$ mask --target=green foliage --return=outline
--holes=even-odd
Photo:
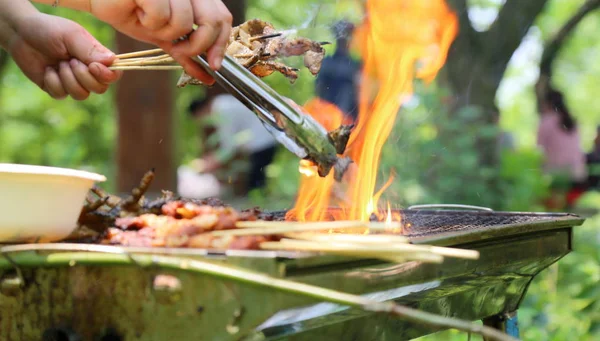
[[[499,92],[499,106],[502,113],[501,126],[517,135],[519,145],[534,146],[538,119],[535,104],[533,86],[537,78],[537,67],[542,52],[541,48],[543,43],[551,39],[571,16],[575,13],[586,0],[550,0],[542,13],[536,20],[535,27],[531,29],[521,49],[519,58],[514,58],[505,74],[502,87]],[[568,108],[578,121],[582,139],[582,145],[587,151],[591,148],[596,132],[596,127],[600,121],[600,98],[596,95],[600,90],[597,80],[600,76],[600,69],[595,61],[600,58],[599,37],[597,33],[600,29],[600,11],[596,10],[586,16],[572,32],[561,48],[553,66],[552,85],[564,93]]]
[[[114,164],[113,159],[116,128],[112,98],[113,88],[104,96],[93,95],[86,101],[80,102],[69,99],[62,101],[57,101],[51,98],[23,75],[14,62],[10,61],[4,71],[0,88],[0,107],[2,111],[0,118],[0,162],[10,162],[36,164],[86,169],[104,174],[110,179],[114,178]],[[112,43],[113,30],[88,15],[62,9],[56,9],[39,5],[42,11],[63,16],[79,23],[91,31],[100,42],[110,47]],[[109,188],[112,183],[109,179]]]
[[[584,0],[551,0],[528,36],[521,57],[515,59],[505,74],[503,86],[498,97],[501,119],[500,126],[483,124],[483,113],[469,106],[450,113],[445,100],[449,95],[445,89],[434,84],[429,87],[417,86],[415,97],[401,109],[392,134],[384,147],[378,177],[380,187],[395,170],[397,177],[382,199],[401,207],[419,203],[457,203],[487,206],[499,210],[540,211],[539,201],[546,193],[549,181],[540,171],[541,157],[535,147],[537,116],[532,86],[536,78],[535,69],[541,53],[540,44],[554,34]],[[17,162],[89,169],[107,175],[109,190],[113,190],[115,172],[114,160],[117,129],[112,87],[107,95],[93,95],[84,103],[71,100],[55,101],[25,78],[12,61],[0,78],[0,162]],[[600,216],[595,216],[575,232],[575,251],[536,278],[521,309],[521,329],[525,340],[591,340],[600,338],[600,293],[598,288],[600,261],[598,227]],[[564,91],[570,108],[580,122],[585,146],[589,147],[600,118],[600,99],[597,79],[600,75],[600,68],[596,62],[600,55],[597,33],[600,29],[600,12],[594,12],[582,22],[562,49],[555,65],[553,81],[556,87]],[[247,17],[267,20],[279,28],[295,30],[297,34],[323,41],[335,41],[328,27],[336,20],[346,18],[358,23],[361,18],[361,2],[346,0],[249,0]],[[243,206],[257,205],[273,209],[285,209],[293,205],[299,182],[298,160],[283,148],[268,169],[269,182],[266,191],[252,193]],[[192,100],[203,95],[204,89],[200,87],[175,88],[176,161],[184,163],[201,154],[197,124],[188,116],[187,107]],[[301,68],[300,76],[294,84],[277,74],[264,79],[282,94],[302,104],[314,95],[314,78],[301,64],[301,58],[292,58],[285,63]],[[517,139],[516,150],[497,150],[500,163],[497,168],[481,168],[477,151],[481,141],[495,138],[500,131],[512,132]],[[44,11],[72,19],[83,25],[101,42],[113,50],[113,30],[90,16],[72,11],[36,5]],[[503,0],[469,0],[473,14],[499,10]],[[587,195],[581,202],[583,208],[600,209],[600,195]],[[429,339],[466,340],[466,335],[450,332],[437,335]],[[496,180],[497,188],[488,187],[489,179]],[[325,47],[330,54],[335,48],[334,44]],[[487,21],[479,24],[483,30]]]

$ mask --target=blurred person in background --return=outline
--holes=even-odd
[[[212,174],[221,184],[220,195],[226,195],[224,191],[228,186],[235,196],[245,196],[251,191],[264,188],[266,184],[266,167],[273,161],[277,148],[277,141],[264,127],[262,123],[255,114],[230,94],[220,94],[210,99],[203,99],[192,102],[189,108],[190,115],[199,120],[203,129],[203,145],[204,153],[203,157],[192,161],[189,167],[198,175]],[[184,182],[180,182],[181,190],[186,191],[198,186]]]
[[[120,79],[121,73],[107,68],[116,60],[116,55],[98,41],[80,25],[70,20],[42,13],[27,0],[0,0],[0,47],[6,50],[24,74],[33,82],[55,99],[62,99],[69,96],[77,100],[87,99],[91,93],[104,93],[110,85]],[[180,1],[160,0],[135,1],[130,0],[35,0],[33,2],[87,12],[131,38],[158,46],[168,53],[192,76],[208,84],[213,84],[214,80],[196,63],[190,57],[206,52],[210,67],[216,70],[220,68],[232,24],[232,15],[221,0],[184,0]],[[202,28],[193,32],[194,23]],[[188,34],[188,39],[184,41],[177,40]]]
[[[305,105],[315,107],[319,106],[326,107],[333,104],[339,108],[350,121],[355,121],[358,116],[358,88],[360,79],[361,63],[353,59],[350,53],[350,43],[354,29],[354,25],[347,21],[343,20],[338,22],[331,28],[336,40],[336,48],[334,53],[324,58],[320,71],[316,79],[315,86],[316,97]]]
[[[588,168],[588,189],[595,190],[600,190],[600,126],[598,126],[596,131],[596,136],[594,140],[594,145],[592,151],[586,155],[586,161]]]
[[[545,95],[542,103],[539,103],[540,120],[537,137],[537,142],[544,154],[544,172],[552,176],[551,196],[546,203],[547,208],[554,209],[571,208],[577,200],[586,189],[587,178],[586,161],[585,155],[580,145],[580,137],[577,124],[566,106],[562,93],[555,90],[550,90]]]

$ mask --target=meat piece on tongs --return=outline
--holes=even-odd
[[[276,31],[272,24],[258,19],[252,19],[232,29],[229,40],[226,54],[260,78],[268,76],[275,72],[281,73],[293,83],[298,77],[298,69],[286,65],[277,60],[282,57],[304,56],[304,66],[314,75],[319,73],[325,53],[323,46],[328,43],[315,42],[307,38],[301,37],[289,37],[280,32]],[[200,81],[183,72],[177,84],[178,88],[188,85],[202,85]]]

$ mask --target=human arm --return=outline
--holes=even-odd
[[[219,69],[223,58],[231,29],[232,21],[232,15],[221,0],[59,0],[58,6],[88,12],[97,18],[109,24],[119,31],[135,39],[159,46],[173,57],[184,69],[190,75],[208,84],[213,84],[214,80],[194,61],[189,58],[206,52],[209,64],[214,70]],[[54,0],[33,0],[37,3],[54,4]],[[175,43],[173,41],[190,34],[187,40]],[[193,30],[196,24],[198,29]]]
[[[0,0],[0,46],[7,51],[26,76],[43,90],[55,98],[64,98],[70,96],[78,100],[86,99],[91,92],[102,93],[106,91],[109,85],[119,79],[121,73],[109,70],[107,66],[115,59],[115,55],[89,34],[83,27],[72,21],[62,18],[41,13],[30,3],[24,0]]]

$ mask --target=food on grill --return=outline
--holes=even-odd
[[[316,42],[303,37],[290,38],[277,31],[270,23],[257,19],[253,19],[233,28],[230,36],[226,54],[234,59],[241,65],[247,68],[255,75],[262,78],[270,75],[274,72],[279,72],[289,79],[292,83],[298,78],[297,69],[288,66],[277,60],[279,57],[304,56],[304,66],[314,75],[319,73],[325,53],[323,46],[328,43]],[[202,85],[200,81],[183,72],[177,84],[180,88],[189,85]]]
[[[133,247],[161,247],[194,248],[220,250],[236,249],[240,250],[261,249],[323,252],[365,258],[375,258],[395,262],[416,261],[439,263],[446,257],[477,259],[479,252],[409,244],[409,239],[396,235],[402,232],[402,224],[398,222],[325,221],[309,223],[299,223],[280,221],[284,217],[263,213],[257,208],[239,212],[216,199],[200,200],[188,200],[174,197],[171,192],[164,192],[162,198],[149,202],[143,197],[155,174],[152,169],[144,175],[139,186],[133,189],[129,197],[122,199],[108,195],[96,187],[90,192],[99,199],[88,198],[88,203],[83,207],[79,220],[79,227],[69,240],[76,242],[88,242]],[[94,231],[92,236],[86,234],[86,229]]]
[[[114,223],[115,227],[109,228],[102,242],[106,244],[114,244],[126,246],[149,247],[187,247],[213,249],[258,249],[261,242],[278,239],[274,236],[214,236],[209,232],[220,230],[236,229],[236,223],[240,221],[252,221],[258,219],[252,212],[243,212],[239,213],[230,207],[216,207],[177,200],[162,204],[162,214],[149,213],[134,217],[117,218]]]
[[[239,212],[227,206],[218,199],[197,200],[176,198],[171,192],[164,191],[162,197],[152,201],[145,200],[144,195],[154,177],[154,170],[150,170],[143,177],[138,187],[134,188],[129,196],[123,199],[107,194],[95,186],[87,199],[87,203],[82,209],[78,222],[79,227],[69,239],[76,241],[88,241],[127,246],[186,247],[220,249],[257,249],[260,242],[277,240],[277,236],[213,236],[208,232],[220,230],[236,229],[236,223],[242,221],[252,221],[270,218],[256,209]]]

